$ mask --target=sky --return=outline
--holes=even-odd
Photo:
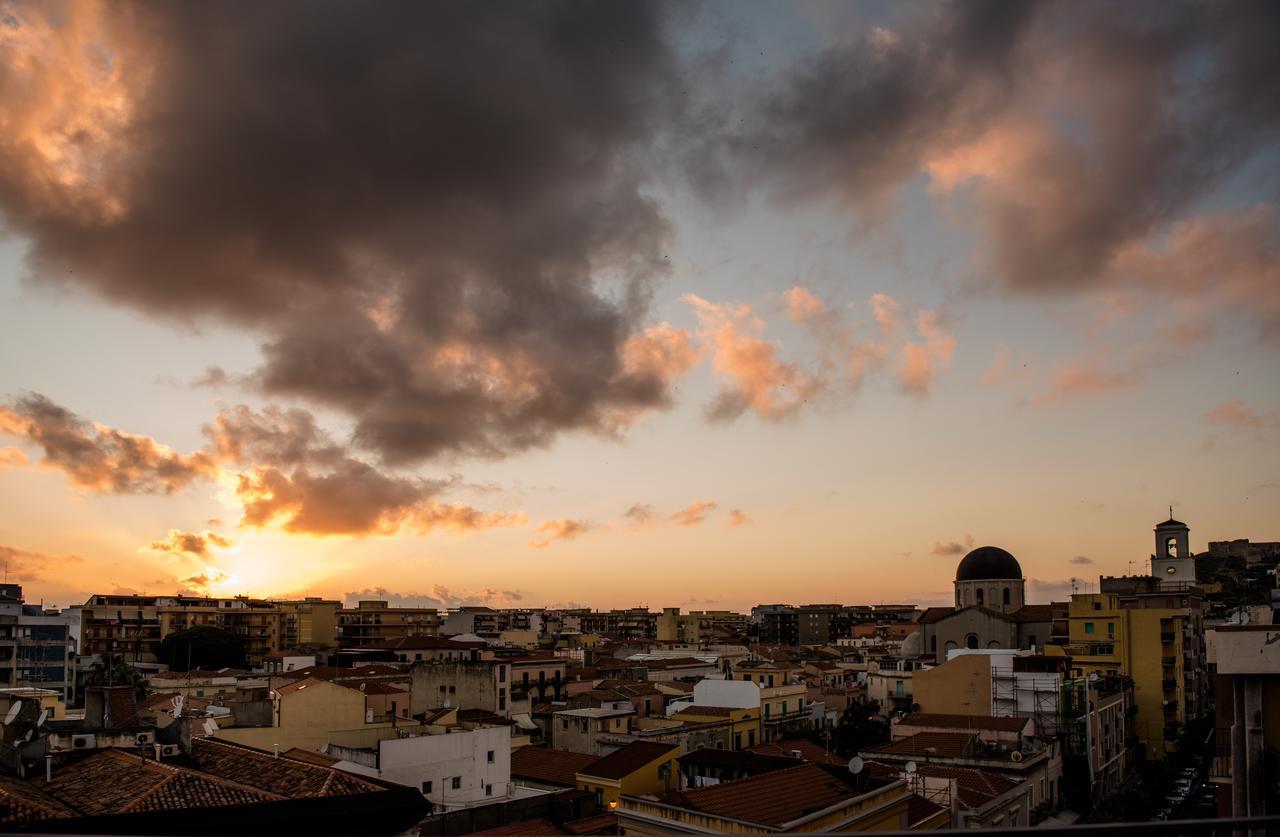
[[[1019,558],[1034,602],[1146,567],[1154,524],[1172,514],[1191,525],[1193,549],[1217,539],[1280,540],[1280,192],[1279,11],[1274,3],[436,3],[281,2],[255,5],[0,2],[0,557],[30,599],[66,606],[107,591],[375,599],[421,605],[749,608],[758,602],[947,603],[956,562],[974,545],[998,544]]]

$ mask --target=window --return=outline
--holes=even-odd
[[[495,759],[495,750],[488,750],[486,756],[486,761],[490,764],[494,763]]]
[[[1102,610],[1102,606],[1100,601],[1093,601],[1092,606],[1093,610],[1098,611]]]
[[[423,795],[430,795],[433,791],[433,781],[424,781],[421,786]]]
[[[895,697],[905,697],[904,686],[904,681],[900,680],[895,681]]]
[[[498,704],[499,710],[506,710],[506,691],[505,687],[499,689]]]
[[[485,796],[492,796],[492,784],[485,784]]]
[[[567,731],[569,727],[569,722],[567,718],[562,720],[562,730]]]
[[[1110,637],[1114,637],[1115,631],[1115,625],[1113,622],[1109,622],[1107,627],[1108,629],[1108,634]]]
[[[930,649],[931,653],[936,653],[937,649],[937,638],[936,634],[931,637],[930,644]]]
[[[984,590],[980,588],[976,590],[976,602],[978,606],[984,605]]]
[[[454,776],[451,780],[451,789],[457,790],[461,788],[461,776]]]
[[[979,641],[976,634],[967,634],[965,641],[965,646],[969,649],[979,649]]]
[[[499,683],[505,683],[506,681],[507,671],[505,666],[499,666]]]
[[[1003,590],[1003,604],[1007,606],[1011,604],[1011,593],[1010,588],[1006,587]]]
[[[1028,638],[1028,645],[1033,648],[1037,647],[1037,637],[1034,635],[1030,635]]]
[[[1087,622],[1085,625],[1085,634],[1093,634],[1095,631],[1095,625],[1091,622]]]

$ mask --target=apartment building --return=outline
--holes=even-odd
[[[511,664],[504,660],[489,659],[447,660],[437,659],[414,664],[410,674],[413,714],[417,715],[432,710],[447,707],[485,710],[504,716],[510,715]]]
[[[355,608],[343,608],[338,611],[338,643],[343,648],[366,646],[405,636],[436,636],[440,634],[441,616],[436,608],[392,607],[386,600],[364,600],[358,602]]]
[[[196,627],[213,627],[223,629],[237,636],[244,644],[246,655],[251,666],[262,667],[266,657],[282,650],[282,614],[273,603],[246,597],[223,599],[176,597],[166,598],[157,601],[156,616],[159,624],[161,641],[170,634]]]
[[[110,654],[121,657],[130,664],[142,668],[155,667],[160,642],[171,633],[199,626],[217,627],[229,631],[243,640],[251,665],[260,666],[267,655],[282,651],[282,614],[273,603],[246,597],[212,598],[178,596],[94,595],[81,608],[81,654],[89,656]]]
[[[807,604],[796,609],[797,619],[797,641],[799,645],[812,646],[830,644],[842,633],[839,629],[842,606],[838,604]],[[849,635],[846,630],[843,635]]]
[[[660,642],[668,642],[695,645],[744,636],[749,624],[748,616],[730,611],[691,611],[683,615],[678,607],[663,608],[656,621],[656,639]]]
[[[32,688],[56,691],[67,704],[73,702],[75,685],[74,662],[76,650],[75,631],[78,612],[45,611],[41,606],[24,603],[22,587],[16,584],[1,584],[0,589],[0,688]]]
[[[751,622],[759,643],[770,645],[797,645],[799,641],[799,614],[794,606],[783,604],[763,604],[752,607]]]
[[[1134,729],[1146,757],[1159,760],[1176,749],[1176,740],[1182,726],[1201,704],[1194,694],[1201,677],[1193,667],[1198,665],[1199,638],[1192,643],[1195,626],[1186,608],[1154,607],[1149,600],[1140,607],[1124,607],[1116,593],[1074,594],[1069,605],[1068,643],[1046,647],[1047,655],[1070,656],[1073,677],[1125,675],[1133,680],[1135,706]]]
[[[284,650],[310,649],[321,650],[332,650],[338,646],[338,613],[342,606],[338,600],[328,600],[317,597],[309,597],[299,600],[282,600],[273,602],[282,615],[282,632],[281,643]]]

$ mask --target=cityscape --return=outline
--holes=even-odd
[[[1280,1],[1273,0],[357,0],[0,0],[0,833],[470,835],[880,833],[981,829],[1071,837],[1121,832],[1218,837],[1280,833]]]

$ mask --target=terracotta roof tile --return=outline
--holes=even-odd
[[[805,739],[788,739],[760,745],[750,748],[752,752],[766,755],[793,758],[792,751],[799,751],[801,760],[816,764],[841,765],[846,763],[819,745]]]
[[[673,754],[680,749],[677,745],[643,741],[633,741],[620,749],[602,758],[578,772],[584,775],[609,779],[622,779],[658,759]]]
[[[969,752],[977,738],[975,733],[923,732],[867,750],[872,754],[884,754],[906,756],[927,756],[932,755],[948,758],[959,758]]]
[[[288,798],[345,796],[380,791],[383,787],[352,774],[291,759],[275,758],[272,753],[246,746],[209,738],[198,738],[193,741],[191,760],[198,770]]]
[[[1028,720],[1019,718],[937,713],[915,713],[902,718],[900,725],[918,727],[938,727],[936,728],[1011,732],[1019,732],[1026,727]]]
[[[0,824],[22,823],[75,816],[76,812],[35,785],[13,776],[0,774]]]
[[[477,837],[481,835],[491,835],[495,837],[502,835],[510,835],[514,837],[538,837],[542,835],[561,835],[566,834],[560,827],[548,820],[540,818],[521,821],[472,833]]]
[[[997,797],[1016,787],[1019,783],[999,774],[976,769],[934,764],[920,764],[916,772],[921,775],[956,780],[959,802],[967,808],[976,810]]]
[[[615,834],[619,832],[617,815],[610,813],[604,813],[589,817],[563,823],[561,827],[565,833],[573,835]]]
[[[913,828],[925,820],[930,818],[945,810],[945,807],[929,800],[918,794],[912,793],[908,799],[907,814],[909,827]]]
[[[522,746],[511,753],[511,776],[543,783],[576,788],[575,774],[599,760],[598,756],[567,751],[553,750],[544,747]]]
[[[662,795],[660,802],[717,816],[777,827],[858,795],[859,791],[835,772],[829,772],[816,765],[804,763],[788,769],[775,771],[739,780]],[[884,780],[867,779],[879,786],[883,786]]]

